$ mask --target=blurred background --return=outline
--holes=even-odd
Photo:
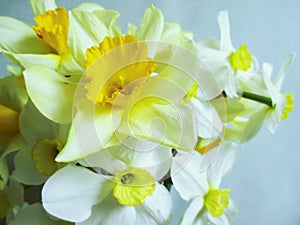
[[[289,118],[281,123],[275,135],[271,135],[265,127],[252,141],[240,147],[238,158],[231,174],[225,178],[222,187],[231,189],[231,196],[238,206],[238,214],[232,225],[300,225],[300,118],[299,120],[300,110],[299,105],[300,87],[300,0],[294,0],[202,0],[89,0],[91,2],[96,2],[109,9],[114,9],[120,12],[119,22],[122,26],[124,34],[128,22],[139,25],[145,9],[152,4],[161,9],[164,14],[166,21],[180,23],[184,29],[194,33],[194,38],[196,42],[212,36],[219,38],[219,30],[216,17],[219,11],[225,9],[229,11],[232,41],[235,48],[238,48],[241,44],[246,43],[249,49],[262,65],[263,62],[270,62],[274,66],[275,75],[281,63],[289,53],[295,53],[296,57],[287,74],[283,87],[283,92],[295,94],[295,107]],[[24,21],[30,24],[34,24],[29,0],[12,0],[8,1],[0,0],[0,15],[13,17]],[[57,6],[64,5],[68,10],[85,1],[83,0],[57,0]],[[8,75],[5,68],[9,61],[0,56],[0,76]],[[176,201],[176,208],[180,208],[180,201]]]

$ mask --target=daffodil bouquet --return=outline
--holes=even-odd
[[[268,63],[259,64],[246,45],[234,48],[231,41],[228,14],[225,10],[219,13],[220,39],[211,38],[195,44],[192,33],[183,30],[179,24],[165,22],[162,12],[154,6],[147,8],[139,27],[129,23],[127,30],[123,31],[117,22],[118,12],[93,3],[84,3],[68,12],[63,6],[57,7],[55,0],[31,0],[35,23],[30,25],[9,17],[0,17],[0,52],[15,65],[6,66],[9,74],[0,80],[0,217],[11,225],[69,224],[86,225],[113,224],[140,225],[171,224],[173,207],[171,192],[177,192],[183,200],[190,202],[179,221],[172,223],[185,225],[198,224],[229,224],[235,216],[236,207],[230,197],[230,189],[221,188],[221,178],[229,172],[236,158],[238,144],[248,142],[265,124],[274,133],[279,122],[287,118],[293,107],[293,94],[281,94],[280,90],[287,69],[293,60],[293,55],[288,56],[281,66],[276,79],[272,79],[272,66]],[[23,196],[33,192],[41,192],[40,198],[29,200]]]

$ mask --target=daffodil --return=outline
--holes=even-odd
[[[257,66],[256,65],[256,61],[249,50],[246,44],[241,45],[238,49],[235,49],[232,44],[230,36],[230,26],[227,11],[220,11],[218,18],[218,22],[221,34],[219,40],[211,38],[203,41],[198,44],[199,49],[200,57],[203,61],[208,67],[214,76],[216,81],[225,92],[228,97],[237,97],[239,93],[240,89],[238,81],[238,76],[239,72],[255,71]]]
[[[118,33],[119,27],[115,22],[119,14],[112,10],[106,10],[102,7],[96,4],[86,3],[81,5],[69,12],[63,7],[57,8],[55,1],[36,0],[31,2],[35,17],[36,24],[32,26],[8,17],[0,17],[0,26],[2,33],[0,40],[0,51],[9,59],[24,70],[25,83],[30,97],[39,110],[47,117],[56,122],[61,123],[67,123],[71,121],[72,117],[72,106],[75,89],[78,81],[84,73],[85,53],[87,48],[97,44],[106,36]],[[44,96],[52,97],[52,99],[48,99],[46,104]]]
[[[95,224],[122,224],[125,220],[127,224],[168,224],[171,217],[171,212],[172,208],[171,199],[167,190],[164,186],[157,182],[166,174],[170,167],[172,161],[171,150],[165,147],[152,143],[131,139],[120,145],[107,150],[102,151],[93,156],[88,157],[80,161],[80,164],[86,164],[88,167],[69,165],[61,169],[49,178],[45,184],[42,193],[42,199],[43,205],[47,212],[56,217],[82,225],[87,224],[91,225]]]
[[[55,160],[62,161],[74,161],[101,150],[117,144],[128,136],[132,136],[160,143],[170,147],[187,151],[193,151],[200,134],[198,131],[206,122],[208,127],[215,122],[220,132],[218,120],[199,120],[201,112],[199,104],[194,104],[188,96],[192,90],[198,92],[199,86],[195,88],[195,83],[201,83],[200,87],[207,100],[221,93],[220,89],[216,88],[209,78],[210,74],[203,66],[197,54],[191,50],[196,48],[189,36],[177,27],[175,33],[178,37],[176,45],[171,42],[165,42],[173,26],[164,24],[162,13],[156,8],[152,6],[146,10],[145,14],[140,27],[130,31],[131,34],[121,36],[107,37],[98,45],[88,48],[86,52],[86,60],[85,64],[86,70],[85,79],[80,83],[74,100],[77,111],[74,118],[68,140],[62,151]],[[208,117],[214,117],[211,112]]]
[[[26,145],[19,149],[19,152],[14,157],[14,162],[15,168],[12,175],[17,181],[29,185],[38,185],[44,183],[50,175],[51,175],[65,165],[55,161],[56,156],[65,142],[69,128],[69,125],[60,125],[51,121],[42,115],[36,108],[31,101],[28,101],[20,115],[20,131],[26,143]]]
[[[67,143],[56,159],[60,161],[74,161],[101,150],[117,144],[128,136],[132,136],[156,142],[170,147],[187,151],[193,151],[200,133],[199,129],[205,123],[209,127],[215,125],[219,128],[218,133],[222,129],[218,120],[213,121],[217,115],[212,113],[207,115],[207,121],[200,119],[203,109],[209,110],[209,107],[199,107],[202,103],[195,104],[191,101],[183,101],[191,87],[178,84],[180,80],[191,79],[189,75],[179,72],[180,77],[176,76],[178,70],[165,70],[160,74],[155,74],[156,61],[148,56],[149,48],[147,42],[139,41],[132,34],[112,38],[108,37],[98,46],[88,49],[86,65],[87,69],[86,78],[82,83],[83,90],[77,91],[76,102],[77,109]],[[173,54],[177,57],[183,57],[189,55],[189,51],[186,50],[183,55]],[[192,63],[198,59],[194,56]],[[174,73],[176,79],[171,79]],[[207,135],[211,135],[209,130]]]
[[[250,139],[258,132],[265,122],[270,132],[274,133],[280,121],[286,119],[292,110],[294,105],[293,98],[293,94],[285,94],[281,93],[281,88],[286,72],[286,71],[292,62],[294,56],[290,55],[283,63],[274,82],[271,77],[272,73],[272,66],[268,63],[264,63],[262,72],[251,73],[240,76],[240,82],[244,91],[243,98],[239,99],[239,104],[241,107],[230,122],[232,124],[225,132],[225,138],[228,140],[238,140],[242,142],[248,141]]]
[[[190,203],[183,216],[180,223],[181,225],[202,224],[206,222],[220,225],[229,224],[235,213],[235,207],[229,197],[230,189],[226,189],[220,188],[222,177],[229,172],[235,160],[236,154],[236,144],[225,143],[225,144],[205,154],[208,158],[204,158],[197,152],[191,155],[183,154],[177,154],[174,159],[171,172],[172,180],[175,188],[183,199],[190,202]]]

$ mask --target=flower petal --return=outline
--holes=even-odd
[[[21,113],[20,116],[20,131],[22,135],[27,142],[27,143],[31,143],[34,144],[37,139],[42,138],[55,138],[54,134],[55,130],[58,130],[58,125],[50,120],[43,116],[33,104],[31,101],[28,101]]]
[[[184,213],[183,217],[180,223],[180,225],[189,225],[193,224],[194,225],[198,225],[202,224],[199,218],[197,218],[197,216],[200,212],[202,209],[204,204],[203,197],[201,196],[193,199],[188,207]],[[199,219],[199,221],[196,221],[196,219]]]
[[[92,215],[86,220],[80,223],[76,223],[76,225],[97,225],[101,224],[110,225],[124,224],[124,222],[128,225],[135,225],[139,223],[136,223],[136,212],[135,207],[124,206],[119,204],[115,198],[111,195],[109,195],[103,202],[95,206],[93,209]]]
[[[22,53],[41,54],[48,53],[52,51],[50,47],[45,43],[37,37],[37,36],[30,26],[22,22],[12,18],[6,17],[0,17],[0,34],[1,32],[0,41],[0,51],[7,51],[13,53]]]
[[[9,222],[10,225],[25,225],[23,224],[38,225],[42,224],[45,225],[70,225],[70,222],[60,221],[55,218],[52,218],[48,215],[47,214],[40,203],[36,203],[34,204],[22,207],[14,219]]]
[[[25,88],[24,81],[22,77],[10,76],[3,78],[0,79],[0,90],[1,90],[0,94],[0,98],[1,104],[10,108],[18,112],[20,112],[26,103],[28,99],[28,96]]]
[[[34,13],[36,15],[42,14],[49,10],[54,10],[58,7],[56,5],[55,0],[30,0],[31,5]]]
[[[145,10],[144,16],[140,25],[140,28],[137,29],[136,35],[139,40],[159,40],[161,36],[163,30],[164,24],[164,19],[163,15],[159,9],[154,7],[155,6],[151,6]]]
[[[211,151],[219,151],[219,153],[208,169],[207,171],[209,184],[213,186],[214,188],[218,188],[221,182],[223,176],[225,176],[231,169],[235,161],[237,153],[237,144],[231,143],[225,143],[219,148],[221,149],[217,148],[216,149]]]
[[[213,138],[218,136],[221,134],[223,127],[222,121],[221,121],[219,116],[216,110],[210,103],[202,101],[200,101],[197,99],[191,99],[191,104],[195,107],[194,114],[196,118],[195,119],[195,123],[197,124],[197,128],[196,126],[198,136],[204,138]]]
[[[101,202],[111,191],[114,183],[97,174],[85,168],[68,165],[57,172],[47,180],[42,191],[42,199],[43,205],[47,212],[57,217],[68,221],[79,222],[86,220],[92,214],[92,206]]]
[[[128,109],[128,115],[125,115],[119,130],[119,132],[151,141],[165,145],[170,147],[187,151],[193,150],[197,139],[193,122],[193,117],[190,112],[190,108],[184,104],[157,104],[151,100],[143,100],[136,103],[135,105]]]
[[[157,224],[162,225],[169,224],[170,220],[171,220],[172,206],[172,200],[168,191],[163,185],[157,184],[154,193],[146,199],[143,205],[139,206],[136,207],[137,215],[137,219],[135,224],[142,224],[153,225]]]
[[[37,54],[16,54],[5,51],[3,51],[3,54],[12,61],[16,64],[21,66],[24,68],[26,68],[32,65],[37,65],[35,64],[47,66],[49,68],[55,70],[57,69],[60,63],[60,58],[58,55],[50,54],[41,55]]]
[[[103,107],[94,105],[87,100],[79,109],[73,120],[72,126],[70,130],[69,136],[66,144],[55,160],[64,162],[77,160],[92,154],[116,144],[118,144],[123,137],[115,135],[115,131],[118,126],[121,117],[118,110],[115,110],[113,115],[111,107]]]
[[[171,148],[151,142],[144,140],[138,139],[131,137],[129,137],[122,142],[122,144],[114,146],[108,149],[107,149],[110,153],[115,159],[122,160],[129,167],[138,167],[146,170],[153,175],[156,181],[158,181],[164,177],[167,173],[171,167],[172,159]]]
[[[42,175],[36,170],[34,166],[34,162],[32,156],[32,146],[30,145],[25,148],[21,150],[15,155],[14,160],[15,169],[12,175],[14,179],[16,179],[18,182],[23,183],[29,185],[39,185],[43,183],[47,180],[48,177]]]
[[[234,50],[234,49],[231,42],[230,33],[230,26],[229,22],[228,13],[227,11],[222,11],[219,13],[218,20],[219,26],[221,34],[220,41],[220,48],[222,51],[226,51],[230,52]]]
[[[86,49],[92,46],[98,45],[102,41],[104,37],[109,35],[109,31],[115,26],[115,21],[119,16],[118,12],[111,10],[106,10],[102,7],[96,4],[85,3],[70,11],[69,15],[70,19],[69,36],[68,45],[72,51],[75,58],[80,64],[82,66],[84,66]],[[97,27],[97,29],[93,28]]]
[[[74,94],[76,89],[76,85],[72,83],[69,83],[68,79],[64,77],[60,74],[44,66],[40,65],[33,65],[28,68],[24,71],[24,75],[28,92],[30,97],[33,102],[43,115],[55,122],[64,124],[70,122],[72,118],[72,109]]]
[[[171,177],[175,188],[183,199],[187,201],[196,197],[197,196],[202,196],[207,193],[209,189],[209,185],[207,181],[207,173],[204,171],[200,171],[201,159],[201,155],[195,151],[193,154],[183,153],[179,153],[174,157],[173,164],[171,170]]]

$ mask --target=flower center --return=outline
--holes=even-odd
[[[229,195],[230,191],[230,189],[217,189],[211,188],[204,198],[204,203],[207,209],[212,215],[214,217],[222,216],[224,211],[227,207],[229,203],[230,199]]]
[[[251,68],[252,56],[250,52],[247,48],[247,45],[244,44],[240,46],[240,47],[236,52],[232,52],[230,56],[229,57],[230,63],[233,69],[239,70],[246,71]]]
[[[114,177],[115,184],[113,192],[114,195],[120,204],[130,206],[141,205],[145,201],[146,197],[151,196],[155,188],[155,182],[154,178],[150,173],[145,170],[136,167],[132,167],[125,170],[117,171]]]
[[[107,103],[112,105],[115,99],[118,95],[125,96],[132,94],[143,80],[147,79],[154,70],[156,66],[152,59],[148,58],[148,45],[144,42],[139,42],[134,35],[124,35],[126,36],[107,37],[101,42],[99,46],[94,46],[88,49],[85,56],[87,57],[85,65],[87,70],[86,73],[86,77],[89,81],[85,86],[87,93],[86,95],[88,99],[96,104],[99,104],[105,106]]]
[[[36,26],[32,26],[38,37],[42,39],[58,53],[58,54],[63,55],[69,52],[67,44],[69,24],[69,20],[68,13],[64,7],[60,7],[55,10],[50,10],[43,14],[39,15],[34,18],[37,24]]]
[[[286,102],[283,109],[281,117],[281,120],[283,120],[287,119],[290,112],[292,112],[294,105],[294,101],[293,99],[294,95],[292,94],[285,94]]]

